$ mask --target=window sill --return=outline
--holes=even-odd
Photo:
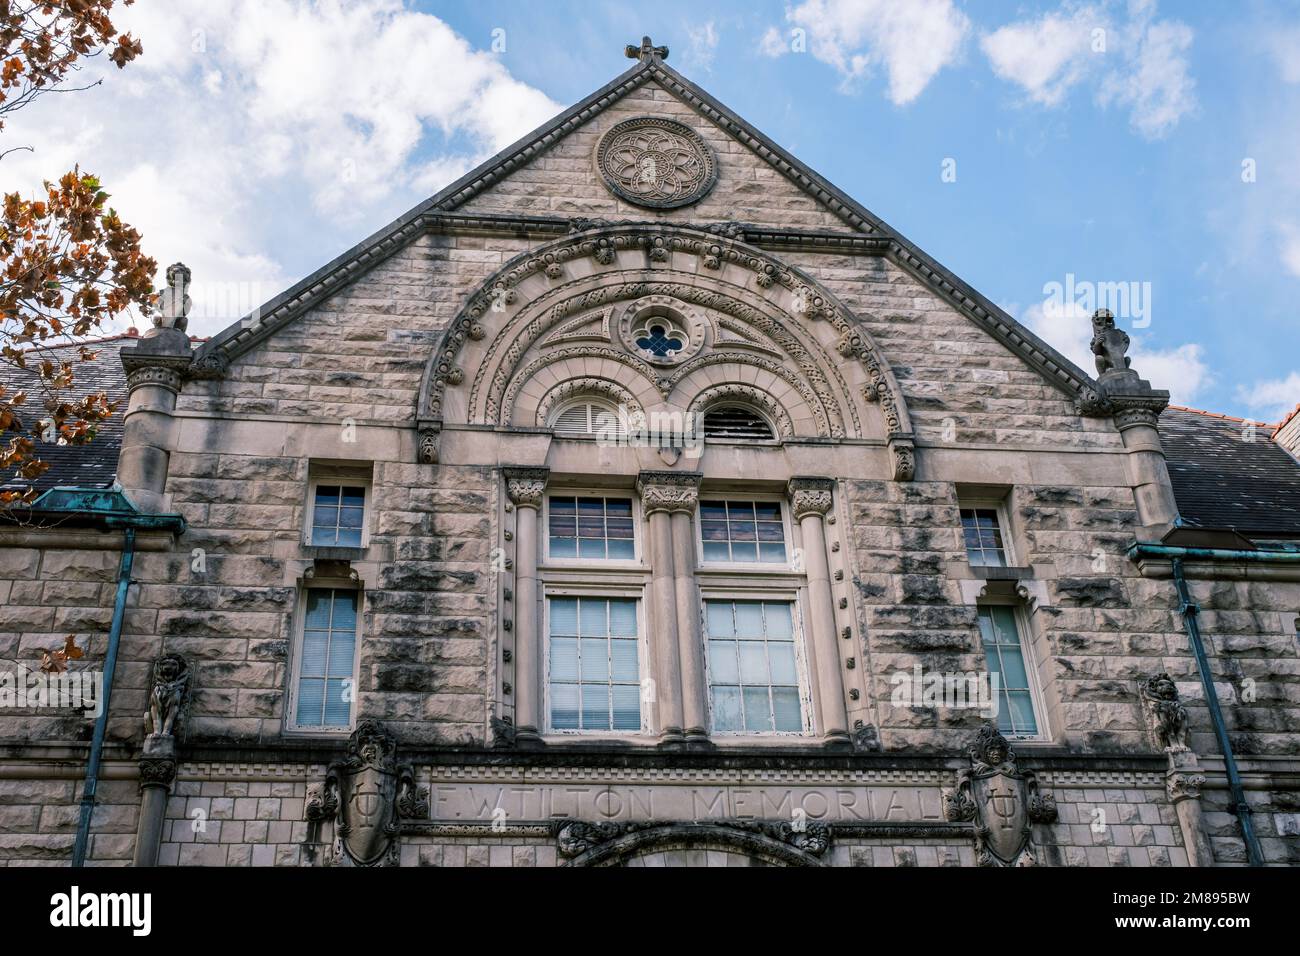
[[[1029,566],[992,566],[982,565],[978,566],[972,565],[970,569],[973,577],[985,580],[996,581],[1019,580],[1034,577],[1034,569]]]
[[[308,557],[321,560],[350,561],[359,561],[364,559],[368,549],[364,547],[320,546],[307,544],[303,546],[303,553]]]

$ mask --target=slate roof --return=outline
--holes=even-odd
[[[1171,405],[1160,417],[1159,429],[1179,510],[1184,524],[1198,528],[1232,529],[1250,538],[1300,536],[1300,462],[1271,439],[1277,426],[1254,422],[1253,440],[1248,440],[1250,421]]]
[[[119,355],[121,346],[136,341],[135,335],[123,334],[87,343],[98,355],[92,362],[76,362],[74,391],[78,394],[105,391],[110,402],[118,402],[117,413],[101,425],[94,439],[83,446],[61,446],[37,442],[37,456],[52,467],[32,485],[39,492],[56,486],[107,487],[114,482],[121,444],[123,419],[128,398],[126,376]],[[24,422],[29,425],[42,414],[35,376],[3,365],[0,374],[7,385],[28,388],[28,404],[23,407]],[[15,482],[12,470],[0,477],[0,485],[7,487],[28,487],[27,483]],[[71,346],[45,350],[57,361],[73,353]]]

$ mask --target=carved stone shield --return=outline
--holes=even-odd
[[[1002,865],[1012,865],[1018,860],[1028,841],[1030,834],[1029,817],[1023,793],[1022,778],[1004,772],[996,771],[988,774],[972,774],[971,786],[977,805],[983,807],[982,824],[984,843],[988,850]]]
[[[349,856],[360,866],[370,866],[380,862],[388,851],[397,832],[397,816],[396,801],[398,778],[393,760],[373,744],[362,748],[359,754],[361,765],[339,768],[339,794],[344,810],[337,834]]]

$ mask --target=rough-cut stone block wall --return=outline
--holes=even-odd
[[[47,764],[49,776],[41,778],[25,775],[0,778],[0,866],[67,866],[71,859],[79,817],[83,779],[68,774],[66,762],[62,767]],[[136,780],[101,779],[98,786],[98,800],[91,819],[91,833],[87,848],[87,864],[91,866],[125,866],[131,864],[137,825],[139,798]]]
[[[587,217],[619,220],[656,218],[681,222],[739,221],[781,225],[790,228],[852,230],[840,217],[830,212],[749,150],[652,81],[625,96],[524,166],[458,208],[455,212]],[[599,137],[614,124],[642,115],[664,116],[692,127],[711,145],[719,164],[718,182],[708,196],[699,202],[674,210],[650,210],[624,202],[607,189],[592,162]]]

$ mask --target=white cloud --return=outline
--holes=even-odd
[[[1277,65],[1280,74],[1284,82],[1291,84],[1300,84],[1300,26],[1291,26],[1273,30],[1268,37],[1266,44]]]
[[[1189,52],[1195,35],[1189,26],[1177,20],[1156,20],[1156,0],[1131,0],[1125,18],[1115,17],[1109,3],[1085,5],[1070,3],[1037,19],[1008,24],[982,37],[980,45],[996,75],[1022,88],[1031,101],[1050,108],[1061,105],[1072,88],[1087,81],[1095,86],[1098,104],[1128,108],[1131,126],[1142,136],[1152,140],[1163,136],[1196,108],[1195,82],[1190,73]]]
[[[1204,359],[1202,345],[1187,343],[1165,350],[1148,348],[1140,335],[1131,332],[1132,344],[1128,353],[1134,369],[1156,389],[1169,389],[1173,403],[1191,405],[1211,380],[1210,370]],[[1060,303],[1049,300],[1029,307],[1021,320],[1028,328],[1089,374],[1095,376],[1095,362],[1090,347],[1092,332],[1089,312],[1077,303]]]
[[[903,4],[892,0],[807,0],[786,12],[786,19],[794,28],[794,35],[771,26],[760,41],[760,51],[772,57],[800,49],[803,43],[816,58],[834,67],[842,75],[842,89],[851,89],[882,65],[888,76],[888,97],[899,106],[915,100],[938,72],[957,58],[971,22],[950,0],[911,0]]]
[[[714,21],[709,21],[701,26],[687,26],[688,47],[683,58],[683,67],[710,73],[719,41],[719,37]]]
[[[1253,413],[1270,422],[1280,421],[1300,403],[1300,371],[1293,371],[1283,379],[1261,380],[1248,387],[1242,386],[1237,389],[1237,398],[1248,406]]]
[[[196,309],[190,331],[208,335],[290,284],[276,256],[285,235],[306,230],[338,236],[336,252],[436,190],[562,109],[541,92],[515,79],[493,54],[475,50],[437,17],[409,10],[403,0],[239,0],[217,5],[199,0],[172,0],[165,4],[136,4],[115,18],[116,25],[141,37],[146,53],[123,71],[97,62],[82,78],[107,77],[101,88],[42,100],[9,119],[3,142],[32,144],[38,151],[10,155],[0,167],[7,189],[30,189],[79,161],[103,179],[122,217],[142,230],[146,251],[164,265],[181,258],[194,269]]]
[[[1300,277],[1300,227],[1289,223],[1282,223],[1279,228],[1282,238],[1280,250],[1281,259],[1284,266],[1293,276]]]
[[[1087,7],[1071,12],[1048,13],[1038,20],[1011,24],[981,38],[980,44],[996,75],[1023,87],[1032,100],[1046,106],[1057,106],[1069,90],[1086,75],[1093,56],[1093,31],[1104,28],[1105,18],[1095,7]]]

